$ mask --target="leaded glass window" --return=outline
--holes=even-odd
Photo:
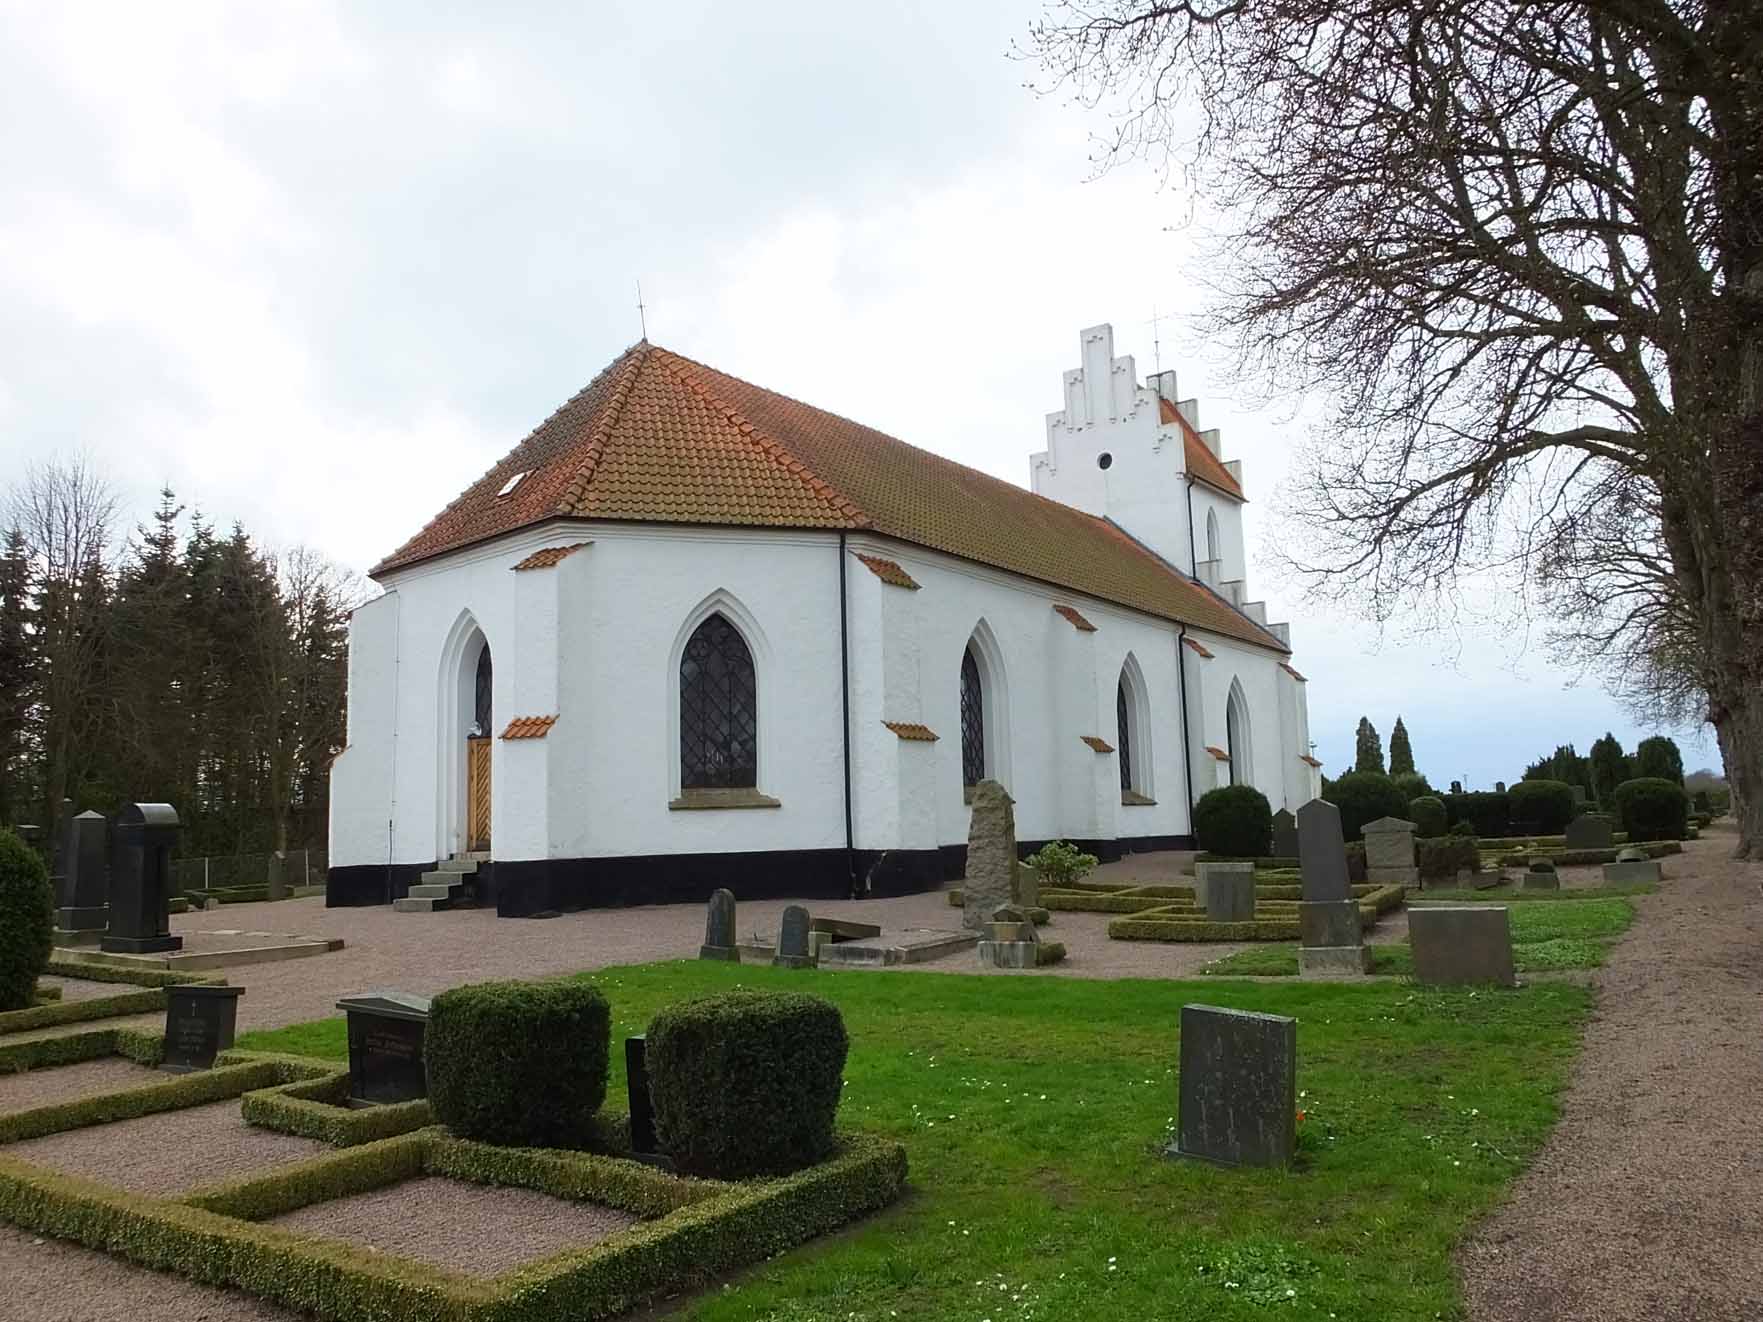
[[[1130,732],[1129,703],[1126,682],[1123,676],[1117,685],[1117,737],[1116,748],[1119,767],[1120,785],[1124,793],[1133,790],[1132,755]]]
[[[964,655],[960,671],[961,693],[960,716],[962,743],[962,765],[964,786],[974,786],[986,776],[983,692],[979,668],[970,648]]]
[[[711,614],[693,633],[682,654],[680,673],[681,788],[747,788],[756,787],[757,751],[756,677],[752,655],[741,634],[720,614]]]

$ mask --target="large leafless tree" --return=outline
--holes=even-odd
[[[1638,682],[1697,691],[1716,730],[1739,807],[1742,855],[1763,856],[1763,0],[1101,0],[1056,8],[1032,33],[1046,77],[1120,113],[1109,156],[1148,154],[1190,168],[1226,219],[1220,316],[1255,363],[1334,402],[1327,442],[1314,449],[1305,487],[1314,580],[1386,603],[1451,593],[1465,569],[1497,567],[1557,607],[1568,638],[1643,670]]]

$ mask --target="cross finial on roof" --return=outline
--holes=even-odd
[[[642,299],[640,278],[636,282],[637,301],[642,339],[647,341],[646,322],[646,309]]]
[[[1174,319],[1173,314],[1159,315],[1153,303],[1152,318],[1146,323],[1153,328],[1154,365],[1156,374],[1161,374],[1160,345],[1160,323],[1164,320]]]

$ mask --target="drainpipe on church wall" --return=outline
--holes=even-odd
[[[1179,629],[1177,649],[1179,703],[1180,703],[1184,759],[1184,786],[1188,809],[1189,837],[1194,835],[1194,812],[1195,800],[1192,779],[1193,759],[1190,740],[1188,708],[1185,680],[1187,627],[1184,623]]]
[[[858,892],[854,866],[854,848],[849,693],[847,580],[847,534],[841,529],[838,542],[840,630],[843,783],[845,830],[845,859],[848,877],[848,891],[854,898]]]

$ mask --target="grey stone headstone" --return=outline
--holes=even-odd
[[[1504,907],[1480,904],[1463,906],[1422,906],[1409,909],[1409,928],[1416,980],[1427,985],[1494,984],[1505,986],[1516,985],[1508,910]]]
[[[1647,861],[1650,857],[1647,851],[1637,846],[1626,846],[1617,852],[1615,861],[1621,863]]]
[[[56,924],[58,941],[78,934],[102,932],[107,923],[107,821],[101,814],[89,811],[66,820],[62,853],[62,872],[58,882]]]
[[[1302,898],[1307,901],[1335,901],[1350,898],[1351,894],[1339,808],[1324,800],[1316,799],[1302,806],[1296,816],[1300,847],[1299,851],[1302,885]]]
[[[780,925],[778,942],[772,964],[777,967],[802,968],[813,966],[808,946],[810,916],[808,910],[801,905],[790,905],[784,910]]]
[[[1602,870],[1604,881],[1609,884],[1658,883],[1663,879],[1661,864],[1656,860],[1648,858],[1636,861],[1621,861],[1605,864]]]
[[[1357,946],[1361,944],[1363,932],[1361,912],[1357,900],[1300,902],[1299,909],[1300,944],[1304,947],[1334,947]]]
[[[1253,920],[1255,908],[1254,867],[1252,863],[1203,863],[1196,864],[1196,892],[1210,922],[1245,922]]]
[[[288,897],[285,868],[286,864],[285,856],[280,851],[269,854],[266,861],[266,874],[267,896],[268,900],[280,900]]]
[[[1282,808],[1273,815],[1271,846],[1273,855],[1282,858],[1297,858],[1300,853],[1298,830],[1295,817],[1289,809]]]
[[[171,805],[130,803],[118,811],[111,833],[110,905],[107,932],[100,942],[101,950],[112,953],[158,953],[182,948],[182,939],[169,934],[169,905],[172,883],[170,855],[178,837],[179,819]]]
[[[1583,813],[1571,821],[1566,828],[1564,840],[1565,848],[1571,850],[1605,849],[1613,846],[1613,827],[1608,819]]]
[[[1545,859],[1533,859],[1522,876],[1521,890],[1560,890],[1559,876],[1552,861]]]
[[[1169,1153],[1239,1166],[1281,1166],[1290,1163],[1295,1147],[1296,1020],[1288,1017],[1189,1004],[1181,1012],[1178,1137]]]
[[[1386,817],[1367,824],[1364,828],[1367,869],[1389,868],[1394,869],[1405,869],[1415,867],[1414,834],[1417,825],[1404,819]]]
[[[987,778],[974,787],[963,891],[963,928],[979,933],[999,906],[1018,902],[1019,868],[1012,800],[1001,784]]]
[[[706,930],[705,939],[700,951],[700,958],[738,962],[740,957],[736,944],[736,901],[732,892],[726,889],[717,889],[711,896],[707,906]]]

